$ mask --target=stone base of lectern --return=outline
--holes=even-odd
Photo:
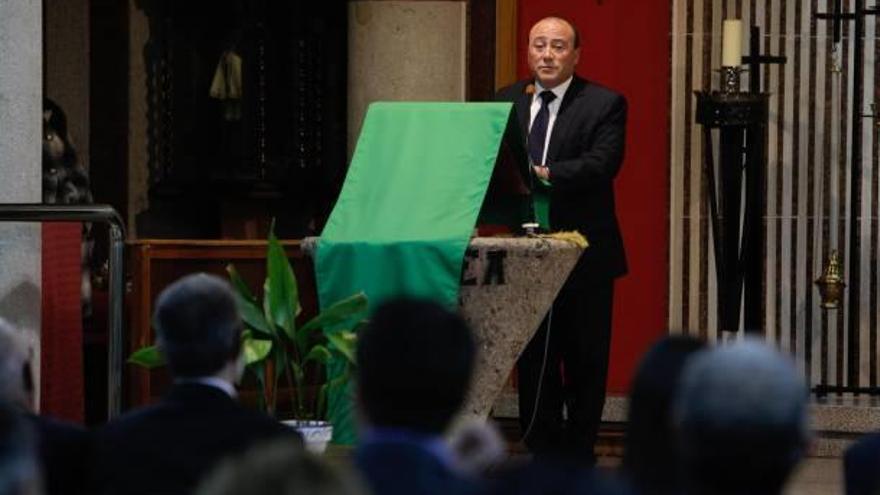
[[[545,237],[477,237],[472,239],[467,249],[461,279],[460,301],[462,313],[474,331],[478,346],[477,360],[472,386],[459,419],[486,419],[489,414],[519,356],[533,336],[584,249],[571,242]],[[302,246],[306,252],[313,253],[318,238],[307,238]]]
[[[478,346],[477,363],[470,393],[462,410],[462,418],[487,418],[519,356],[534,334],[577,261],[583,249],[570,242],[542,237],[518,238],[473,238],[468,248],[460,293],[462,312],[474,331]]]

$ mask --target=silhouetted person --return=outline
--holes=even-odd
[[[683,369],[687,360],[705,346],[701,341],[685,336],[675,336],[662,339],[645,354],[636,372],[630,393],[626,440],[622,472],[637,492],[643,494],[676,494],[682,491],[680,456],[676,443],[672,414],[675,395],[678,389]]]
[[[158,345],[165,357],[174,382],[169,394],[159,403],[127,414],[105,426],[97,439],[98,453],[95,466],[97,471],[95,493],[131,494],[189,494],[203,476],[224,457],[241,453],[258,442],[285,436],[295,443],[301,442],[296,433],[268,416],[244,408],[237,403],[235,385],[241,375],[244,362],[240,359],[242,323],[231,289],[225,281],[212,275],[197,274],[184,277],[167,287],[158,297],[153,320]]]
[[[750,339],[732,345],[719,347],[695,355],[686,366],[676,404],[676,419],[688,492],[697,495],[773,495],[781,493],[788,478],[805,453],[809,439],[806,385],[790,360],[759,341]]]
[[[439,494],[450,495],[472,493],[476,487],[471,481],[456,473],[449,448],[442,436],[462,404],[470,382],[475,359],[475,344],[469,328],[461,317],[432,302],[407,299],[400,299],[380,306],[360,335],[357,352],[358,374],[357,389],[359,411],[367,424],[354,459],[375,495],[408,495]]]
[[[8,323],[0,318],[0,400],[18,412],[29,425],[35,436],[38,460],[42,473],[44,490],[49,495],[74,495],[85,493],[86,469],[90,445],[90,434],[83,428],[75,424],[35,414],[34,395],[30,351],[18,332]]]

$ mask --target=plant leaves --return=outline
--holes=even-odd
[[[336,326],[347,322],[352,318],[366,311],[368,304],[368,300],[364,292],[360,292],[336,302],[313,318],[299,329],[296,333],[295,340],[296,345],[303,349],[307,346],[310,334],[316,329],[321,328],[323,333],[327,336],[340,331]]]
[[[360,292],[336,302],[329,307],[322,311],[303,326],[298,332],[306,333],[316,328],[324,328],[325,332],[332,331],[332,327],[346,322],[352,317],[367,310],[368,302],[365,292]]]
[[[229,264],[226,269],[233,287],[233,291],[242,319],[248,327],[268,336],[274,336],[272,328],[267,321],[255,298],[233,265]]]
[[[256,304],[256,298],[250,290],[250,289],[241,277],[232,263],[231,263],[226,266],[226,270],[236,294],[237,293],[250,302]]]
[[[294,338],[295,326],[295,319],[300,310],[297,283],[292,267],[283,248],[272,230],[269,237],[267,257],[267,277],[265,286],[264,305],[267,310],[270,321],[276,326],[282,328],[290,338]]]
[[[294,379],[297,383],[301,383],[304,378],[304,371],[302,367],[298,363],[291,361],[290,364],[294,374]],[[303,392],[300,389],[298,392],[299,393]]]
[[[153,345],[151,346],[147,346],[137,350],[128,358],[127,363],[150,369],[166,365],[166,362],[164,356],[159,350],[157,346]]]
[[[328,388],[328,384],[324,383],[319,389],[316,399],[315,416],[317,420],[327,420],[327,413],[326,408]]]
[[[331,344],[334,351],[335,350],[342,354],[351,365],[356,365],[355,351],[357,342],[357,336],[353,332],[347,331],[341,331],[325,335]]]
[[[270,340],[255,339],[250,337],[248,337],[243,340],[243,349],[245,364],[248,366],[264,361],[271,351],[274,343]]]
[[[330,360],[332,356],[330,351],[326,347],[322,345],[315,345],[303,359],[303,363],[311,361],[315,361],[322,364],[326,364]]]

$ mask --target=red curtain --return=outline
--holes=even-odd
[[[83,379],[81,285],[81,238],[82,226],[78,223],[43,223],[42,228],[42,289],[40,379],[40,409],[42,414],[82,423],[84,414]]]
[[[609,385],[610,393],[625,393],[638,361],[650,345],[667,331],[669,222],[669,122],[671,2],[652,0],[587,0],[576,2],[564,2],[557,0],[518,0],[520,54],[519,72],[522,77],[528,76],[525,51],[530,27],[539,19],[549,15],[561,15],[578,25],[581,37],[581,55],[577,72],[582,76],[617,90],[627,97],[629,105],[626,158],[616,182],[618,209],[631,272],[616,284],[616,291]]]

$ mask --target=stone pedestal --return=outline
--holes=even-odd
[[[478,343],[477,363],[470,393],[462,410],[462,417],[486,419],[518,358],[531,339],[583,250],[570,242],[544,238],[474,238],[469,247],[460,298],[463,314],[473,329]]]

